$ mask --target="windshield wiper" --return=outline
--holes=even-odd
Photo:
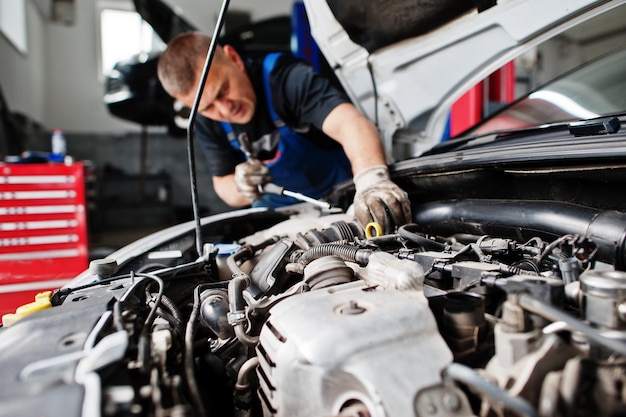
[[[422,154],[424,156],[442,153],[458,148],[478,142],[483,143],[498,140],[506,137],[509,138],[523,136],[532,136],[557,131],[568,131],[574,136],[587,136],[611,134],[619,132],[621,125],[621,121],[617,115],[612,116],[573,122],[561,122],[526,128],[496,130],[472,136],[466,136],[448,140],[439,144]]]
[[[618,117],[611,117],[610,118],[598,119],[571,123],[568,125],[570,133],[575,136],[592,136],[616,133],[621,129],[621,123]]]

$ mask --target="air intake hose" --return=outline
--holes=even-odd
[[[546,239],[552,239],[568,234],[583,236],[591,240],[598,246],[597,259],[614,265],[617,270],[626,270],[625,242],[626,238],[626,213],[613,210],[602,210],[566,203],[547,201],[509,200],[451,200],[442,202],[424,204],[414,210],[414,218],[422,232],[443,235],[466,233],[478,235],[488,235],[518,239],[529,239],[536,236]]]

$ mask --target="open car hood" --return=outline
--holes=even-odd
[[[395,2],[391,5],[383,1],[372,1],[364,3],[359,1],[304,0],[313,36],[353,102],[362,113],[377,123],[388,154],[397,159],[408,155],[399,155],[400,149],[410,148],[409,155],[419,155],[440,142],[446,127],[450,106],[468,89],[525,51],[545,40],[581,22],[619,5],[622,1],[574,0],[560,2],[537,0],[501,0],[497,2],[478,2],[478,7],[458,6],[459,2],[443,1],[422,5],[415,1]],[[396,33],[391,28],[404,27],[404,33]],[[407,19],[414,19],[414,25],[408,24]]]

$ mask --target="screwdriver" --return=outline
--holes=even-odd
[[[322,208],[326,209],[330,209],[332,207],[329,203],[318,200],[300,193],[288,190],[283,187],[277,185],[272,183],[267,183],[265,184],[260,184],[258,187],[260,192],[268,194],[280,195],[294,198],[300,201],[307,202],[314,204]]]
[[[300,193],[288,190],[281,186],[271,183],[257,185],[260,193],[291,197],[300,201],[307,202],[314,204],[325,209],[329,209],[332,207],[329,203],[318,200]],[[238,141],[241,149],[249,160],[254,159],[258,159],[254,153],[247,134],[244,132],[238,136]]]

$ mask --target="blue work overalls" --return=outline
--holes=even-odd
[[[334,185],[352,177],[350,162],[341,148],[329,149],[322,149],[298,134],[283,122],[276,112],[272,103],[272,97],[269,78],[270,73],[274,67],[280,53],[266,55],[263,64],[263,79],[265,92],[269,113],[279,133],[278,149],[274,158],[270,161],[264,161],[272,176],[272,182],[288,190],[295,191],[316,199],[323,197],[329,192]],[[291,197],[272,195],[267,194],[253,203],[253,207],[265,207],[274,208],[292,204],[299,202]],[[228,136],[231,145],[239,151],[240,147],[229,123],[221,123]]]

